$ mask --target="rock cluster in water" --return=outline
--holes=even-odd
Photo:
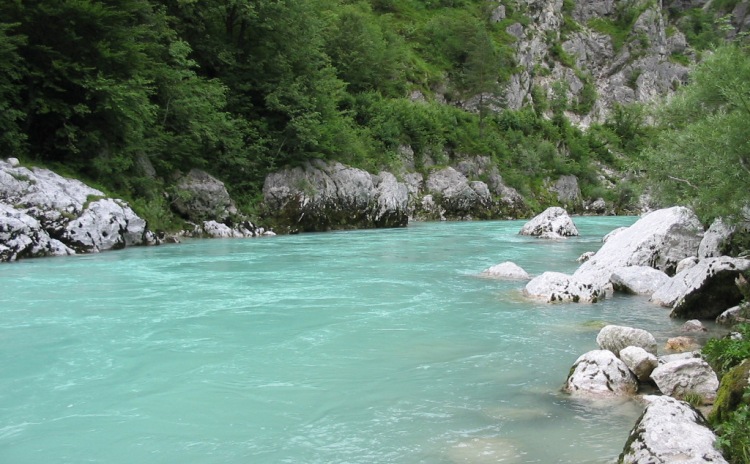
[[[599,251],[582,256],[579,268],[571,275],[548,271],[532,279],[523,290],[525,295],[552,303],[565,302],[598,302],[617,291],[650,296],[652,303],[672,308],[671,317],[689,319],[714,319],[743,299],[734,281],[750,267],[750,259],[713,256],[728,242],[733,229],[722,225],[713,227],[713,232],[704,234],[702,224],[690,209],[683,207],[672,207],[651,212],[645,215],[630,227],[617,229],[603,238],[604,243]],[[539,224],[551,224],[550,220],[536,218],[523,228],[538,231],[538,236],[551,233],[540,229]],[[558,211],[554,217],[562,217]]]

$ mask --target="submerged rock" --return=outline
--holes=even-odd
[[[686,403],[673,398],[661,396],[646,396],[645,399],[649,402],[643,414],[632,430],[622,453],[619,458],[619,463],[628,464],[663,463],[681,462],[697,464],[707,462],[726,464],[726,460],[715,447],[716,437],[707,425],[703,415]]]
[[[638,383],[636,378],[626,365],[609,350],[596,350],[586,353],[577,359],[572,368],[563,390],[576,395],[609,396],[631,395],[637,391]]]
[[[527,280],[531,278],[526,271],[516,264],[511,262],[504,262],[491,267],[485,270],[480,274],[481,276],[499,279],[518,280]]]
[[[535,236],[543,238],[561,238],[580,235],[577,229],[570,217],[564,209],[559,207],[551,207],[546,210],[532,219],[524,225],[519,233],[520,235]]]

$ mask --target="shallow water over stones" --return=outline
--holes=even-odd
[[[597,304],[549,305],[522,297],[523,281],[500,281],[476,277],[481,271],[497,263],[512,260],[534,276],[546,271],[572,272],[581,253],[599,248],[603,235],[635,218],[573,218],[582,236],[560,241],[545,241],[517,235],[524,221],[413,224],[405,229],[342,232],[243,240],[194,240],[181,245],[131,249],[77,257],[31,260],[0,266],[0,366],[0,462],[201,463],[482,463],[611,462],[619,453],[642,408],[630,401],[596,404],[559,393],[572,364],[582,353],[596,348],[596,332],[606,323],[646,328],[655,335],[660,348],[681,324],[645,298],[620,296]]]

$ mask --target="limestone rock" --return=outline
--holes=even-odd
[[[76,252],[57,240],[51,238],[41,225],[39,221],[32,217],[7,205],[0,203],[0,261],[15,261],[21,258],[72,255]]]
[[[619,357],[632,372],[633,372],[640,382],[644,382],[648,381],[652,372],[658,365],[658,360],[656,356],[640,347],[633,346],[629,346],[622,349],[619,353]]]
[[[728,251],[727,249],[732,237],[736,231],[736,227],[728,224],[720,218],[717,218],[705,233],[698,250],[698,257],[701,258],[717,257],[722,256]]]
[[[568,275],[556,272],[546,272],[541,275],[534,278],[526,285],[523,292],[526,296],[543,300],[549,303],[561,302],[588,303],[593,303],[601,300],[606,297],[606,292],[605,288],[583,281],[578,280]]]
[[[640,295],[651,295],[670,280],[670,277],[661,271],[652,268],[647,266],[629,266],[616,268],[612,273],[610,278],[615,290]]]
[[[579,263],[583,263],[587,261],[592,258],[595,254],[595,252],[585,252],[579,256],[580,257],[575,260]]]
[[[584,354],[576,360],[564,387],[565,391],[575,395],[610,396],[630,395],[637,391],[638,385],[637,379],[624,363],[610,351],[604,350],[595,350]]]
[[[735,306],[728,309],[721,313],[716,319],[716,323],[722,325],[732,325],[738,322],[740,316],[741,306]]]
[[[66,225],[63,240],[79,252],[97,252],[112,249],[118,249],[143,243],[146,232],[146,222],[135,214],[126,204],[113,199],[101,199],[91,203],[84,209],[79,217],[71,221]]]
[[[158,242],[154,235],[147,229],[145,221],[136,215],[125,202],[105,197],[104,193],[88,186],[77,180],[65,178],[47,169],[36,168],[30,169],[21,166],[16,159],[0,162],[0,261],[31,257],[68,255],[77,253],[94,252],[134,245],[153,244]]]
[[[516,264],[511,262],[504,262],[484,270],[481,274],[481,276],[499,279],[516,280],[527,280],[531,278],[526,271]]]
[[[203,221],[210,220],[223,221],[232,215],[237,214],[237,209],[226,188],[224,183],[204,171],[197,169],[193,169],[188,174],[181,177],[177,182],[175,186],[177,192],[172,204],[176,211],[190,221]]]
[[[697,342],[697,341],[690,337],[682,336],[677,337],[672,337],[668,339],[665,345],[665,350],[675,352],[691,352],[701,347]]]
[[[699,260],[696,256],[692,256],[684,259],[678,262],[675,272],[675,275],[679,274],[683,271],[688,269],[698,264]]]
[[[715,447],[716,437],[707,425],[703,415],[688,404],[673,398],[661,396],[647,396],[643,398],[650,402],[632,430],[622,453],[619,458],[619,462],[624,464],[673,463],[677,462],[695,464],[710,462],[717,464],[726,464],[726,461]]]
[[[564,209],[559,207],[551,207],[546,210],[532,219],[524,225],[519,233],[523,235],[551,238],[559,238],[579,235],[578,230],[570,217]]]
[[[651,377],[663,394],[679,398],[689,393],[700,395],[706,403],[711,403],[715,399],[719,384],[716,374],[706,361],[698,358],[690,358],[661,364],[652,372]]]
[[[579,207],[582,202],[582,196],[577,177],[573,175],[564,175],[557,180],[554,185],[549,188],[549,191],[556,194],[558,201],[567,207]]]
[[[691,352],[674,353],[663,355],[658,357],[659,365],[665,364],[677,361],[692,359],[702,359],[701,351],[693,351]]]
[[[698,319],[694,319],[685,322],[682,326],[680,331],[687,332],[703,332],[708,331]]]
[[[736,305],[743,299],[742,295],[735,283],[735,278],[743,272],[750,269],[750,260],[724,257],[702,259],[697,265],[676,276],[673,280],[678,283],[674,285],[673,292],[680,290],[672,310],[671,317],[690,319],[713,319],[720,315],[726,308]]]
[[[314,162],[307,162],[303,166],[284,170],[270,174],[266,177],[263,189],[264,203],[282,226],[294,231],[315,231],[361,227],[394,227],[405,226],[408,220],[408,190],[406,185],[396,182],[394,176],[384,173],[374,176],[365,171],[345,166],[336,162],[329,164],[319,160]]]
[[[478,203],[486,202],[490,198],[482,198],[477,192],[469,183],[468,179],[462,174],[453,168],[449,167],[430,174],[426,182],[426,191],[434,196],[441,197],[441,206],[452,216],[460,216],[469,214],[475,208]]]
[[[612,238],[618,234],[628,229],[628,227],[619,227],[606,234],[602,239],[602,243],[605,243]]]
[[[611,236],[593,258],[582,264],[574,274],[575,277],[583,278],[604,285],[609,281],[611,274],[615,269],[627,266],[649,266],[669,274],[673,273],[678,262],[686,257],[695,255],[701,238],[702,226],[696,215],[688,208],[674,207],[655,211],[644,216],[630,227]]]
[[[601,329],[597,336],[596,341],[600,348],[604,350],[608,350],[618,355],[621,350],[629,346],[639,347],[653,355],[657,355],[657,346],[656,341],[653,335],[645,330],[629,327],[613,325],[608,325]]]

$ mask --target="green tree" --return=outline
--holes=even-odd
[[[25,137],[19,125],[24,117],[23,113],[19,108],[22,85],[21,81],[24,75],[23,62],[18,52],[18,48],[24,44],[26,38],[13,32],[19,24],[0,23],[0,67],[3,71],[0,75],[0,149],[6,155],[18,156],[25,142]]]
[[[693,82],[682,89],[657,115],[663,127],[655,148],[649,151],[651,178],[664,200],[671,202],[691,204],[706,221],[721,215],[739,219],[743,210],[748,204],[747,190],[750,185],[750,140],[747,135],[750,131],[750,57],[747,50],[736,44],[729,44],[719,48],[696,69],[692,76]]]

